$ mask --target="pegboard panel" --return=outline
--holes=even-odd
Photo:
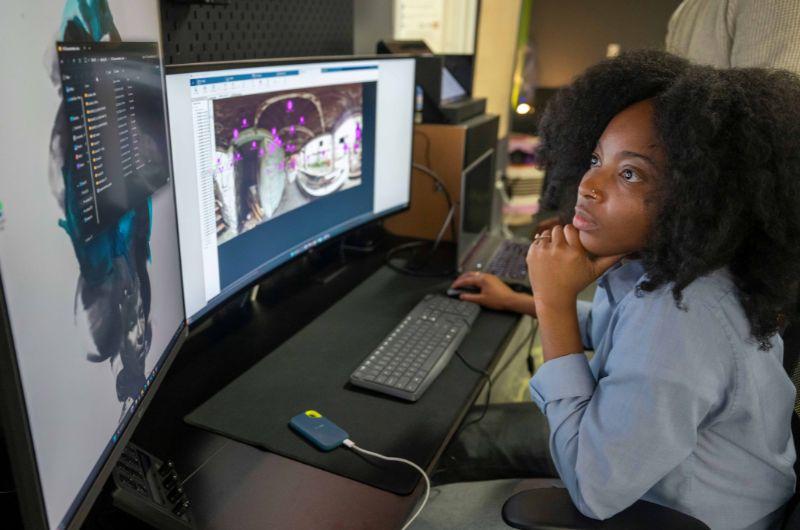
[[[199,62],[266,58],[332,55],[348,55],[353,53],[353,0],[229,0],[228,5],[193,5],[161,0],[163,43],[166,64],[177,64]]]

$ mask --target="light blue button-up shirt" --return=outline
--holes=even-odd
[[[546,361],[530,382],[532,398],[546,416],[550,427],[550,449],[557,469],[577,508],[588,517],[606,519],[642,498],[678,510],[719,529],[768,529],[781,514],[782,507],[794,492],[795,478],[792,466],[796,456],[789,425],[796,391],[782,366],[783,342],[775,335],[770,351],[762,351],[749,334],[750,328],[729,273],[724,268],[694,281],[683,292],[682,309],[677,307],[669,286],[637,295],[635,287],[645,274],[640,261],[632,260],[615,265],[600,279],[593,303],[579,302],[578,312],[583,343],[595,352],[591,361],[581,352]]]

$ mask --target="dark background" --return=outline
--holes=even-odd
[[[539,118],[547,102],[560,86],[564,86],[587,68],[605,58],[608,45],[612,43],[619,44],[622,51],[645,48],[650,49],[664,49],[669,18],[682,0],[532,0],[528,32],[528,49],[521,93],[528,95],[528,101],[534,105],[536,112],[522,115],[512,111],[512,131],[535,134]]]

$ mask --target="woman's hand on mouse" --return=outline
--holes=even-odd
[[[476,303],[491,309],[516,312],[535,315],[535,308],[532,296],[514,291],[495,275],[481,272],[466,272],[457,278],[452,284],[451,288],[475,287],[481,291],[476,293],[463,293],[458,297],[462,300]]]
[[[540,312],[545,308],[574,311],[578,293],[584,289],[623,257],[623,255],[601,257],[592,259],[581,243],[578,230],[572,224],[563,227],[558,226],[537,236],[530,247],[526,260],[532,287],[536,295],[536,303]]]

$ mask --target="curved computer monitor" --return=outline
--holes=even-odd
[[[328,239],[370,221],[409,207],[412,154],[414,79],[413,58],[380,56],[367,58],[335,58],[223,63],[173,66],[167,67],[166,88],[175,180],[187,318],[193,322],[276,267]]]
[[[15,81],[5,84],[2,97],[13,103],[4,107],[0,141],[16,154],[7,158],[0,178],[0,389],[4,430],[26,528],[77,528],[81,524],[185,335],[185,322],[174,195],[171,179],[162,70],[157,42],[43,42],[19,53],[35,55],[36,59],[16,70]],[[76,35],[87,10],[68,20],[64,35]],[[157,32],[157,3],[138,12],[149,14]],[[43,49],[53,57],[52,70],[42,65]],[[8,72],[14,53],[0,60]],[[9,28],[21,40],[26,28]],[[114,22],[109,12],[101,22]]]

